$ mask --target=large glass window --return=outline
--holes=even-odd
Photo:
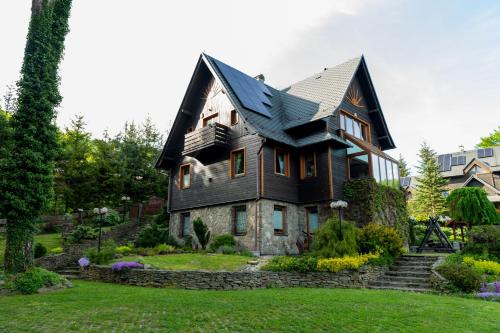
[[[399,187],[399,175],[398,164],[390,160],[377,155],[372,152],[372,168],[373,178],[378,182],[382,184],[395,187]]]
[[[285,176],[289,176],[289,153],[283,150],[276,148],[275,151],[275,173],[281,175]]]
[[[234,227],[235,235],[243,235],[246,233],[247,223],[247,217],[246,206],[238,206],[233,208],[234,210]]]
[[[179,175],[179,186],[180,190],[189,188],[191,183],[191,165],[189,164],[184,164],[186,165],[181,165]]]
[[[363,141],[369,141],[368,134],[369,134],[368,125],[365,123],[348,114],[341,112],[340,117],[340,128],[344,130],[348,134],[354,136],[354,137]]]
[[[301,179],[307,178],[310,177],[315,177],[316,175],[316,156],[314,151],[310,152],[308,152],[301,155]]]
[[[282,206],[274,206],[273,219],[273,223],[274,233],[277,234],[285,234],[286,222],[286,207]]]
[[[372,162],[373,178],[378,182],[380,182],[380,174],[379,159],[378,155],[372,154]]]
[[[231,152],[231,160],[230,158],[231,164],[231,177],[241,176],[245,174],[245,151],[244,149],[241,149]]]
[[[308,207],[309,208],[306,208],[307,217],[306,215],[307,221],[307,227],[308,233],[315,233],[319,227],[319,219],[318,208],[316,207]]]

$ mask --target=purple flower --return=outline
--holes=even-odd
[[[90,262],[89,258],[83,257],[78,260],[78,262],[80,267],[85,267],[89,266]]]
[[[478,293],[477,296],[481,298],[500,298],[500,292],[481,292],[483,293]]]
[[[144,268],[144,265],[137,262],[118,262],[114,264],[111,267],[113,271],[119,271],[123,269],[128,269],[137,268],[141,269]]]
[[[495,289],[497,293],[500,293],[500,282],[495,282],[494,285],[495,285]]]

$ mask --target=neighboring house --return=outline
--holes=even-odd
[[[490,201],[495,205],[496,209],[500,212],[500,145],[499,147],[483,148],[446,154],[438,155],[438,160],[440,167],[440,171],[443,177],[449,180],[448,188],[450,192],[457,188],[466,187],[482,187],[486,192]],[[405,190],[407,198],[410,199],[415,192],[418,181],[415,177],[406,177],[401,179],[401,185]],[[444,195],[448,195],[447,191]]]
[[[365,61],[362,56],[323,71],[280,90],[265,84],[263,74],[253,78],[203,53],[199,59],[163,151],[156,167],[170,170],[169,196],[170,231],[173,236],[183,238],[192,234],[192,221],[199,216],[209,226],[213,235],[232,233],[242,247],[264,254],[295,253],[299,250],[296,242],[313,233],[331,214],[330,201],[343,198],[343,183],[349,179],[372,176],[384,184],[399,185],[398,162],[383,152],[395,147],[378,101]]]

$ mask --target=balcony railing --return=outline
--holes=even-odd
[[[186,134],[185,133],[185,137],[183,155],[194,155],[206,149],[218,147],[227,148],[229,145],[229,129],[227,126],[217,123],[215,123],[208,126]]]

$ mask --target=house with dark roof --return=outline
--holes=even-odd
[[[443,177],[449,180],[448,191],[442,194],[446,196],[452,191],[458,188],[465,187],[481,187],[486,191],[488,198],[495,206],[498,212],[500,212],[500,145],[499,147],[483,148],[468,150],[463,150],[456,152],[438,155],[438,161],[440,168],[440,172]],[[418,181],[417,177],[405,177],[401,179],[401,185],[405,191],[407,199],[411,199],[415,192]]]
[[[331,201],[343,198],[343,187],[346,180],[373,176],[380,183],[399,187],[398,162],[384,152],[395,147],[385,119],[363,56],[324,70],[283,89],[277,89],[266,84],[263,75],[252,77],[206,54],[201,54],[157,165],[170,171],[168,203],[171,235],[180,239],[192,235],[192,221],[199,217],[210,228],[213,235],[232,233],[241,247],[263,254],[297,253],[300,247],[332,213],[329,205]]]

